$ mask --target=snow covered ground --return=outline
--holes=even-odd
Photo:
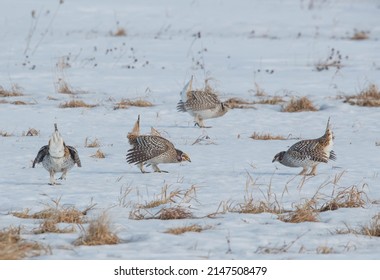
[[[0,12],[0,85],[6,89],[18,84],[24,96],[0,97],[5,103],[0,103],[0,131],[12,135],[0,138],[1,155],[0,168],[0,228],[22,226],[22,238],[49,246],[52,252],[40,255],[36,259],[379,259],[378,238],[354,233],[371,222],[372,217],[379,214],[380,192],[379,162],[380,148],[375,143],[380,140],[380,109],[350,105],[337,96],[357,94],[371,83],[380,85],[379,19],[380,5],[378,1],[321,0],[287,1],[276,0],[264,1],[239,0],[137,1],[112,0],[108,1],[17,1],[3,0]],[[255,105],[255,109],[234,109],[221,118],[205,120],[213,128],[203,129],[194,126],[190,114],[176,112],[180,92],[191,75],[195,76],[195,87],[202,88],[205,78],[212,78],[211,85],[219,91],[222,100],[234,97],[250,101],[259,101],[256,84],[269,96],[278,96],[287,101],[294,97],[308,97],[319,110],[315,112],[281,113],[281,105]],[[29,209],[31,214],[42,210],[59,198],[61,207],[72,206],[82,210],[92,204],[97,204],[87,214],[89,221],[106,211],[112,227],[122,242],[116,245],[90,246],[76,246],[72,243],[81,235],[81,229],[75,225],[76,232],[34,234],[33,230],[39,227],[41,220],[18,218],[10,213]],[[190,156],[192,163],[160,165],[167,173],[141,174],[138,168],[126,163],[125,156],[129,146],[126,137],[140,113],[142,133],[149,133],[152,126]],[[334,133],[337,161],[319,165],[317,176],[305,178],[296,175],[301,171],[272,162],[273,156],[301,139],[316,138],[323,135],[329,116]],[[317,213],[317,222],[285,223],[275,213],[245,214],[234,211],[251,196],[256,203],[275,203],[286,211],[293,211],[305,201],[314,198],[319,208],[340,191],[353,186],[363,192],[364,206]],[[56,122],[67,144],[77,147],[83,167],[74,167],[60,186],[50,186],[48,172],[40,165],[33,169],[32,163],[40,147],[46,144],[52,132]],[[181,195],[168,204],[140,211],[147,218],[139,220],[131,217],[138,207],[158,198],[166,186],[169,192],[179,190]],[[147,219],[158,213],[162,207],[174,207],[180,205],[192,213],[192,218],[173,220]],[[329,58],[332,49],[340,52],[342,67],[317,72],[316,64]],[[114,110],[114,106],[124,98],[148,100],[155,106]],[[189,232],[179,235],[165,233],[167,229],[197,224],[206,229],[201,232]],[[288,140],[254,140],[250,138],[253,132],[290,136]],[[98,106],[91,108],[60,108],[59,104],[75,99]],[[74,90],[76,94],[62,94],[57,91],[59,78],[65,80]],[[369,37],[364,40],[350,40],[357,31],[364,31]],[[85,148],[85,140],[99,140],[99,148]],[[31,127],[41,132],[35,137],[23,136]],[[105,153],[105,159],[91,157],[100,148]],[[119,27],[126,31],[126,36],[113,36]],[[15,105],[10,102],[23,100],[28,105]],[[183,194],[193,188],[191,199]],[[342,234],[337,233],[349,229],[352,233]]]

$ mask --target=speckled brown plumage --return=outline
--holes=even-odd
[[[197,125],[200,127],[205,127],[203,120],[207,119],[220,117],[227,113],[230,108],[229,102],[221,102],[218,97],[212,89],[207,86],[202,90],[192,90],[192,84],[193,76],[191,79],[185,86],[181,93],[181,99],[177,105],[177,110],[180,112],[187,112],[194,117],[196,126]]]
[[[140,135],[139,124],[140,118],[139,116],[132,131],[128,134],[128,138],[130,145],[131,143],[132,148],[128,150],[126,158],[128,163],[138,165],[142,173],[146,173],[143,169],[143,165],[151,165],[155,172],[166,172],[159,169],[157,164],[166,163],[178,163],[184,161],[191,161],[188,155],[181,151],[175,148],[173,144],[168,140],[161,136],[159,134],[153,127],[151,130],[151,135]]]
[[[287,151],[283,151],[275,155],[274,159],[271,161],[273,162],[277,161],[286,166],[291,167],[302,167],[303,169],[299,175],[305,175],[310,167],[312,168],[310,172],[306,175],[316,175],[316,168],[319,163],[326,163],[330,160],[336,160],[336,153],[332,150],[333,144],[333,135],[328,119],[326,130],[324,135],[316,139],[307,140],[303,140],[296,143],[290,147]]]

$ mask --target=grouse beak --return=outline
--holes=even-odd
[[[191,160],[189,156],[185,153],[182,154],[182,159],[185,161],[191,162]]]
[[[279,161],[279,157],[278,154],[276,154],[273,159],[272,162],[273,164],[275,161]]]

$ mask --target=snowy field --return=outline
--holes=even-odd
[[[379,259],[379,238],[363,234],[363,228],[369,227],[380,210],[379,166],[380,110],[375,107],[352,106],[343,97],[358,94],[372,83],[380,87],[380,2],[373,0],[333,0],[257,1],[243,0],[127,1],[121,0],[99,1],[20,1],[3,0],[0,12],[0,86],[7,91],[19,87],[20,96],[0,97],[0,171],[0,229],[20,226],[22,239],[50,248],[32,259],[179,259]],[[222,99],[237,98],[251,102],[280,96],[285,102],[274,105],[256,104],[250,109],[233,109],[223,117],[204,121],[212,128],[194,127],[192,116],[176,111],[179,94],[191,75],[195,75],[194,88],[202,88],[206,78]],[[141,132],[148,135],[152,126],[190,156],[191,163],[159,165],[166,173],[140,173],[138,167],[127,163],[125,158],[129,145],[126,137],[140,114]],[[334,134],[334,149],[337,161],[319,165],[317,175],[312,177],[296,176],[302,170],[272,163],[273,156],[301,139],[317,138],[323,135],[329,116]],[[32,169],[32,163],[39,149],[48,142],[55,122],[67,144],[77,148],[83,168],[74,167],[60,185],[50,186],[48,172],[40,165]],[[60,229],[73,228],[69,233],[37,233],[43,219],[21,218],[13,213],[36,213],[56,206],[63,209],[72,207],[81,210],[91,207],[83,224],[58,224]],[[88,228],[89,222],[104,213],[109,217],[110,228],[121,241],[116,245],[78,246],[75,242]],[[319,211],[339,194],[350,189],[356,191],[360,207],[344,207],[331,211]],[[308,97],[318,110],[292,113],[282,112],[282,107],[293,98]],[[308,202],[316,221],[286,222],[286,218]],[[189,216],[183,219],[158,219],[162,209],[183,209]],[[114,109],[123,99],[150,101],[154,106]],[[252,140],[253,132],[284,136],[286,140]],[[241,213],[244,206],[265,205],[269,210],[260,213]],[[175,235],[166,231],[193,225],[203,230]],[[59,108],[70,100],[80,100],[95,107]],[[319,71],[318,64],[339,59],[341,67],[331,66]],[[148,208],[147,204],[166,196],[175,195],[164,204]],[[73,93],[59,93],[64,82]],[[36,137],[25,136],[31,128],[39,132]],[[106,158],[92,157],[100,149]],[[97,139],[99,147],[86,147]],[[361,41],[355,35],[364,35]]]

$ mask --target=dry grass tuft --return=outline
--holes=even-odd
[[[180,197],[180,190],[177,189],[168,193],[166,191],[161,193],[160,196],[153,200],[143,205],[140,205],[140,208],[146,209],[158,207],[158,206],[173,202],[175,202],[175,200],[173,199]]]
[[[293,98],[284,108],[283,106],[282,112],[293,112],[312,111],[318,111],[318,110],[307,97],[303,97],[298,99]]]
[[[178,203],[185,202],[189,202],[194,198],[195,198],[196,193],[196,189],[195,185],[193,185],[187,190],[186,191],[178,189],[169,192],[169,185],[165,184],[161,189],[160,195],[156,195],[155,199],[151,201],[141,205],[138,205],[138,208],[149,209],[149,208],[153,208],[166,204],[180,202]]]
[[[58,93],[65,94],[73,94],[77,93],[75,91],[69,84],[65,78],[58,78],[56,85],[56,89]]]
[[[266,193],[262,191],[253,178],[250,174],[247,174],[247,177],[245,189],[244,202],[234,205],[231,203],[221,203],[219,207],[222,207],[222,213],[231,212],[239,213],[244,214],[256,214],[265,213],[280,214],[284,212],[283,208],[278,201],[276,195],[272,192],[272,188],[271,184],[266,186]],[[248,191],[250,189],[257,189],[264,198],[264,200],[255,198],[253,193]],[[219,212],[219,210],[216,211]]]
[[[74,223],[78,224],[86,222],[84,218],[86,210],[84,211],[80,211],[74,207],[62,207],[61,209],[53,208],[48,208],[44,210],[31,214],[29,214],[30,209],[27,209],[22,212],[12,212],[13,216],[24,219],[51,219],[59,223]]]
[[[23,136],[37,136],[39,135],[39,131],[35,130],[37,129],[31,128],[25,133],[24,131]]]
[[[346,228],[342,229],[338,229],[334,232],[337,234],[346,234],[365,235],[371,237],[380,237],[380,214],[378,214],[374,216],[368,224],[357,229],[356,229],[349,227],[346,223]]]
[[[100,147],[100,143],[98,139],[96,138],[92,141],[89,140],[88,137],[86,137],[85,142],[85,147],[88,148],[95,148]]]
[[[316,248],[316,253],[319,254],[330,254],[334,253],[334,251],[332,247],[324,246],[320,246]]]
[[[38,229],[34,230],[35,235],[36,234],[51,233],[70,233],[75,232],[75,230],[73,226],[70,226],[64,229],[60,229],[57,225],[57,220],[53,218],[52,219],[48,218],[50,219],[45,219],[40,225]]]
[[[369,32],[367,31],[361,31],[355,30],[354,35],[351,37],[349,38],[352,40],[365,40],[369,39]]]
[[[255,82],[254,84],[255,86],[255,90],[249,90],[251,91],[256,95],[254,96],[261,97],[262,97],[267,95],[265,91]]]
[[[42,253],[46,253],[49,251],[45,247],[38,243],[34,242],[29,242],[22,240],[20,234],[21,230],[19,226],[18,228],[11,227],[0,231],[0,260],[14,260],[32,257],[41,255]]]
[[[336,49],[332,48],[329,55],[325,60],[321,60],[315,64],[315,67],[317,71],[329,70],[331,68],[335,68],[338,70],[343,66],[342,63],[343,58],[348,60],[348,56],[343,57],[339,50],[334,50]]]
[[[380,105],[380,91],[376,85],[374,84],[370,84],[366,89],[362,90],[359,94],[346,97],[345,101],[344,102],[348,103],[351,105],[363,106],[370,107],[379,107]]]
[[[102,152],[99,148],[94,155],[91,155],[91,157],[96,158],[101,158],[101,159],[105,158],[105,156],[104,152]]]
[[[83,245],[90,246],[105,245],[116,244],[120,243],[120,240],[116,234],[111,231],[109,219],[106,214],[103,214],[95,220],[91,221],[89,225],[87,230],[83,230],[82,236],[79,237],[73,244],[77,246]]]
[[[259,133],[255,132],[249,137],[255,140],[286,140],[287,138],[283,136],[279,135],[277,135],[275,136],[268,133]]]
[[[128,108],[133,106],[136,107],[151,107],[155,105],[150,102],[142,99],[133,100],[127,99],[122,99],[120,102],[116,103],[115,107],[114,105],[114,110],[121,109],[128,109]]]
[[[115,32],[111,32],[112,37],[113,36],[120,37],[127,36],[127,32],[124,28],[120,27],[118,27]]]
[[[248,198],[250,199],[245,199],[245,202],[237,205],[233,207],[230,211],[231,212],[236,212],[244,214],[253,214],[268,213],[279,214],[283,213],[283,209],[276,204],[270,203],[266,201],[254,201],[252,197]]]
[[[15,105],[29,105],[33,103],[29,103],[19,100],[15,100],[17,101],[10,102],[10,104]]]
[[[4,131],[0,130],[0,136],[5,137],[10,137],[14,135],[14,134]]]
[[[155,196],[153,200],[144,204],[137,204],[134,209],[129,214],[130,219],[140,220],[145,219],[179,219],[188,217],[192,217],[190,211],[180,206],[183,203],[188,203],[193,200],[196,200],[196,186],[192,185],[188,190],[182,190],[176,189],[172,191],[168,192],[169,185],[165,184],[162,188],[160,194]],[[167,207],[162,208],[156,213],[152,213],[152,209],[161,206],[172,202],[175,206],[167,208]]]
[[[266,98],[255,102],[255,104],[273,105],[275,105],[280,104],[285,102],[285,100],[281,97],[277,96],[273,96],[273,97]]]
[[[367,225],[362,227],[361,230],[361,234],[366,235],[372,237],[380,237],[380,214],[378,214],[372,218],[371,222]]]
[[[253,107],[254,102],[247,101],[239,98],[231,98],[224,102],[227,104],[228,104],[231,109],[255,109],[254,105]]]
[[[57,74],[56,72],[57,82],[55,83],[56,91],[59,93],[64,94],[68,94],[73,95],[77,93],[76,90],[73,89],[69,83],[65,74],[65,69],[71,67],[69,63],[70,57],[68,56],[64,56],[60,58],[56,64],[56,66]]]
[[[165,233],[167,233],[177,235],[183,234],[187,232],[196,232],[198,233],[211,228],[212,227],[202,227],[198,225],[194,224],[195,225],[185,226],[181,227],[171,228],[165,231]]]
[[[163,220],[183,219],[191,218],[193,216],[190,210],[187,209],[183,207],[177,205],[177,206],[166,208],[161,209],[161,210],[158,214],[157,218]]]
[[[28,209],[23,210],[25,211],[19,212],[10,212],[13,216],[24,219],[49,219],[53,220],[57,223],[70,223],[81,224],[87,222],[85,217],[88,211],[95,207],[96,204],[92,204],[82,211],[79,210],[73,206],[60,206],[60,199],[56,199],[58,200],[53,200],[53,205],[47,205],[46,209],[32,214],[28,213],[31,211]]]
[[[98,106],[96,105],[88,104],[81,100],[72,100],[67,102],[59,104],[59,108],[80,108],[78,107],[91,108]]]
[[[20,87],[16,84],[12,84],[11,88],[10,90],[4,89],[1,85],[0,88],[0,97],[10,97],[23,96],[24,94],[22,92],[22,88]]]
[[[368,199],[367,195],[366,194],[363,190],[364,189],[359,190],[359,188],[355,185],[348,188],[346,188],[340,191],[329,201],[323,204],[321,208],[319,210],[320,212],[336,210],[340,208],[356,208],[363,207]]]
[[[307,200],[302,204],[295,207],[297,208],[293,211],[288,213],[284,216],[280,216],[279,219],[284,222],[292,223],[311,222],[318,222],[317,212],[315,209],[316,201],[313,199],[309,199],[311,200]]]

